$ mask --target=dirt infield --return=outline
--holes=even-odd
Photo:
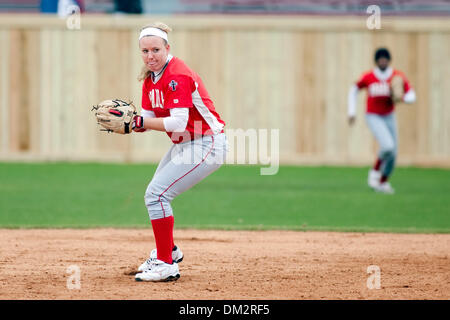
[[[151,229],[89,229],[85,230],[53,229],[14,230],[0,229],[1,248],[0,259],[0,299],[219,299],[436,299],[450,299],[450,235],[350,233],[272,231],[251,231],[175,230],[175,242],[184,251],[185,259],[180,265],[181,278],[177,282],[163,283],[135,282],[132,273],[155,245]],[[376,274],[367,272],[367,268],[373,264],[380,268],[380,289],[368,289],[368,280],[373,280]],[[68,267],[72,265],[78,266],[80,271],[80,289],[68,289],[67,284],[76,284]],[[376,282],[369,283],[376,286]]]

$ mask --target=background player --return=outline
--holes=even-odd
[[[134,118],[134,131],[141,132],[150,130],[165,131],[174,143],[160,162],[145,194],[145,202],[151,221],[157,249],[151,252],[150,258],[139,267],[140,272],[134,277],[138,281],[165,281],[178,279],[180,277],[178,263],[184,257],[180,249],[174,245],[173,236],[174,219],[171,202],[175,197],[193,186],[219,168],[224,162],[226,154],[226,138],[223,131],[224,123],[217,112],[200,77],[180,59],[171,55],[168,34],[172,29],[161,22],[142,28],[139,38],[139,46],[144,65],[140,78],[144,81],[142,89],[142,114]]]
[[[374,59],[376,66],[373,70],[365,73],[362,76],[350,89],[348,97],[348,118],[350,126],[354,123],[356,115],[356,110],[357,94],[360,89],[367,88],[368,93],[367,98],[366,121],[369,127],[380,147],[377,158],[373,167],[369,170],[368,181],[368,185],[376,191],[386,193],[394,194],[394,190],[388,181],[394,169],[398,147],[397,127],[391,90],[390,82],[395,75],[403,77],[404,91],[403,101],[407,103],[413,103],[416,99],[415,93],[403,73],[390,67],[391,56],[389,51],[385,48],[380,48],[376,50]]]

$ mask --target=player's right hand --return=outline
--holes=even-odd
[[[135,132],[145,132],[146,130],[144,127],[144,121],[143,117],[139,115],[135,115],[132,124],[132,130]]]

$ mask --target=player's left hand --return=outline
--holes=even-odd
[[[391,91],[391,99],[395,102],[401,102],[403,101],[404,91],[404,83],[403,78],[399,75],[395,75],[392,79],[390,83]]]
[[[111,132],[122,134],[128,134],[132,132],[132,123],[136,114],[136,109],[134,105],[130,102],[128,103],[118,99],[113,100],[106,100],[93,107],[92,110],[95,110],[95,115],[98,123],[103,127],[102,131],[106,131]]]

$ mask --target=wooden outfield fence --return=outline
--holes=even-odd
[[[80,29],[69,29],[65,19],[38,15],[7,15],[0,16],[0,160],[7,161],[25,160],[34,161],[56,160],[123,161],[127,162],[158,161],[170,144],[165,134],[156,132],[123,136],[99,132],[90,109],[92,105],[109,98],[131,99],[140,108],[141,83],[136,80],[142,65],[138,49],[138,28],[152,21],[164,21],[174,29],[170,36],[172,53],[186,61],[202,77],[219,112],[227,123],[226,129],[256,129],[279,130],[280,163],[301,164],[368,164],[372,162],[377,148],[364,120],[365,92],[359,95],[357,123],[351,129],[347,123],[347,96],[349,88],[363,72],[372,68],[374,50],[380,46],[388,46],[393,56],[392,65],[406,73],[417,93],[417,102],[412,105],[397,105],[399,133],[399,164],[450,167],[450,20],[443,18],[382,18],[381,30],[368,30],[365,17],[239,16],[174,16],[168,17],[87,15],[81,17]]]

